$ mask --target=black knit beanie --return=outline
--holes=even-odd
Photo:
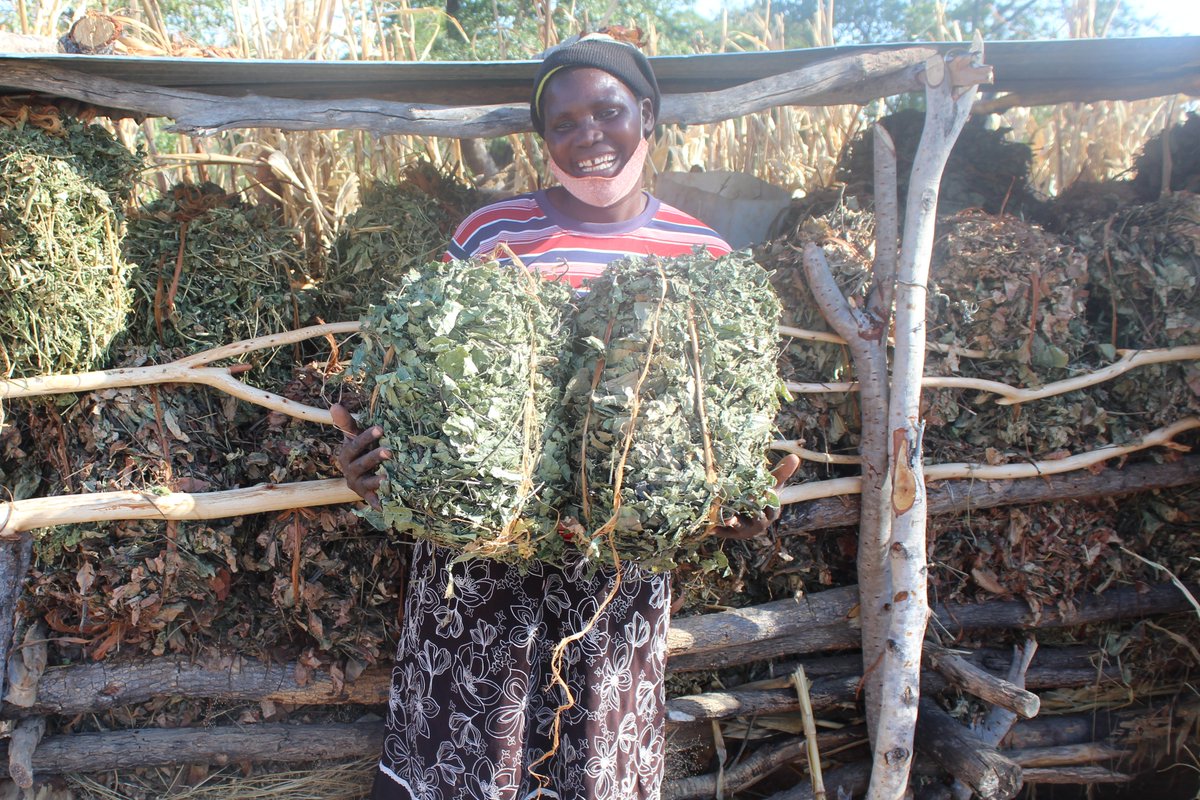
[[[635,47],[607,37],[582,38],[571,44],[552,50],[543,60],[535,77],[530,105],[531,119],[535,130],[540,134],[544,133],[545,122],[542,116],[541,102],[544,86],[551,76],[566,69],[581,68],[596,68],[612,75],[624,83],[638,100],[648,97],[651,101],[655,120],[659,115],[660,95],[656,78],[645,55]]]

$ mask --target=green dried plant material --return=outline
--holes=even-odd
[[[1127,207],[1076,235],[1080,246],[1086,251],[1093,293],[1088,306],[1101,341],[1115,348],[1150,348],[1200,343],[1200,196],[1184,191],[1147,204]]]
[[[425,161],[417,161],[406,169],[398,183],[380,182],[364,191],[359,209],[347,217],[329,255],[317,294],[318,310],[324,320],[333,321],[358,318],[386,292],[398,288],[409,271],[438,258],[443,253],[457,224],[478,206],[478,193]]]
[[[1032,151],[1028,144],[1009,140],[1010,128],[987,129],[985,117],[974,117],[967,124],[957,139],[944,169],[939,190],[938,213],[949,214],[973,207],[991,213],[1027,214],[1038,209],[1040,205],[1029,186]],[[925,112],[919,109],[906,109],[880,119],[895,144],[901,220],[905,212],[903,200],[907,195],[908,183],[925,120]],[[874,193],[873,128],[868,128],[850,144],[838,170],[838,179],[846,184],[846,193],[866,206]]]
[[[119,253],[124,221],[120,210],[140,161],[101,128],[62,117],[58,136],[31,126],[11,128],[0,125],[0,375],[17,377],[84,371],[102,366],[110,344],[123,329],[130,301],[128,286],[130,268]]]
[[[589,558],[611,563],[613,556],[656,570],[670,569],[679,561],[693,561],[713,525],[734,514],[753,516],[775,501],[765,456],[779,403],[780,386],[775,367],[780,306],[764,270],[742,254],[714,260],[703,254],[663,260],[623,260],[610,265],[581,302],[577,322],[578,342],[567,397],[569,418],[573,420],[572,466],[577,477],[578,505],[572,508],[571,541]]]
[[[370,402],[364,423],[383,427],[382,444],[395,452],[383,465],[382,514],[373,520],[387,527],[460,550],[464,558],[480,556],[519,563],[532,558],[554,558],[562,548],[555,510],[569,481],[565,441],[553,415],[561,411],[562,359],[567,340],[567,312],[572,296],[568,288],[492,261],[456,261],[431,264],[407,275],[399,288],[365,316],[362,343],[355,353],[352,370],[365,376]]]
[[[130,221],[125,247],[127,257],[137,265],[132,281],[135,296],[129,336],[142,344],[156,342],[164,348],[182,348],[190,353],[246,339],[294,329],[307,322],[310,315],[292,286],[303,279],[303,255],[294,230],[283,225],[272,208],[251,205],[212,184],[178,184],[164,197],[141,209]],[[275,359],[280,362],[264,376],[252,371],[249,380],[284,382],[291,374],[289,359]],[[271,359],[275,353],[266,350],[255,357]]]

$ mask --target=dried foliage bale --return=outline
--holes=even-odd
[[[407,167],[398,183],[379,183],[364,191],[360,208],[348,217],[330,252],[317,297],[319,314],[328,321],[355,319],[362,315],[371,303],[377,303],[386,292],[398,288],[408,272],[438,258],[444,252],[456,225],[479,205],[477,193],[427,162],[419,161]]]
[[[102,365],[111,342],[124,327],[130,300],[127,286],[130,269],[119,253],[123,222],[121,211],[140,161],[103,129],[61,116],[52,108],[36,114],[36,124],[27,117],[15,128],[4,107],[0,112],[0,375],[23,377],[41,374],[85,371]]]
[[[775,369],[779,304],[764,270],[745,256],[735,255],[714,260],[704,254],[661,260],[622,260],[611,265],[581,302],[577,322],[579,342],[567,394],[568,412],[573,424],[572,468],[580,481],[572,540],[589,557],[611,562],[610,547],[622,561],[634,561],[649,569],[669,569],[679,561],[695,561],[699,546],[714,524],[730,514],[756,514],[773,500],[765,456],[779,402],[780,386]]]
[[[156,655],[195,652],[205,644],[217,646],[221,638],[218,622],[237,616],[230,601],[230,590],[237,568],[236,555],[240,534],[237,520],[232,523],[127,521],[103,525],[60,526],[43,532],[35,544],[36,559],[27,602],[34,613],[42,617],[54,632],[64,635],[57,644],[56,661],[76,661],[83,655],[95,661],[129,649]]]
[[[568,288],[493,261],[455,261],[408,273],[399,289],[364,317],[363,342],[354,355],[353,371],[364,376],[371,399],[366,421],[383,427],[382,443],[396,454],[383,464],[382,525],[461,550],[464,557],[488,557],[510,561],[554,557],[562,548],[554,511],[568,479],[565,445],[559,426],[548,419],[561,408],[562,360],[567,334]]]
[[[247,519],[249,547],[239,553],[240,568],[253,576],[253,607],[257,613],[250,623],[257,647],[292,654],[309,648],[320,653],[336,652],[362,665],[371,664],[393,652],[406,548],[393,537],[369,530],[349,505],[289,511]],[[340,431],[272,412],[255,443],[253,467],[243,476],[246,481],[293,481],[340,477],[334,461],[343,439]],[[282,393],[291,400],[324,407],[339,401],[354,413],[363,407],[357,386],[346,380],[333,363],[323,369],[311,364],[298,369]]]
[[[1169,191],[1186,191],[1200,194],[1200,115],[1190,111],[1185,122],[1172,126],[1166,133],[1171,158]],[[1164,133],[1160,133],[1147,141],[1134,163],[1135,176],[1133,181],[1142,202],[1150,202],[1158,199],[1162,193],[1163,173]]]
[[[1116,348],[1147,348],[1200,343],[1200,196],[1182,191],[1148,204],[1127,207],[1076,235],[1080,246],[1086,251],[1092,291],[1089,307],[1102,341]]]
[[[282,225],[271,208],[252,205],[212,184],[178,184],[164,197],[143,208],[131,218],[125,245],[126,256],[137,265],[132,282],[136,293],[129,335],[139,344],[184,349],[193,352],[245,339],[292,329],[308,321],[309,315],[293,291],[293,282],[301,280],[304,259],[294,231]],[[283,359],[271,376],[282,383],[290,376],[292,366]]]
[[[1080,231],[1089,228],[1098,221],[1106,220],[1126,206],[1136,203],[1137,191],[1132,182],[1127,180],[1112,180],[1100,182],[1077,180],[1071,186],[1049,201],[1037,219],[1048,231],[1064,236],[1073,241]]]
[[[984,117],[974,117],[967,124],[955,143],[944,170],[939,193],[939,213],[950,214],[973,207],[994,214],[1003,212],[1021,214],[1036,210],[1039,205],[1028,183],[1033,152],[1028,144],[1012,141],[1008,138],[1009,128],[987,130]],[[909,178],[925,120],[924,111],[908,108],[879,120],[888,131],[896,147],[898,187],[901,200],[900,214],[903,218]],[[869,203],[874,192],[873,153],[873,130],[868,128],[851,143],[838,170],[838,179],[846,183],[846,193],[865,205]]]

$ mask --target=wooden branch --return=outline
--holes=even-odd
[[[8,772],[14,783],[22,789],[30,789],[34,781],[33,755],[45,732],[46,722],[44,717],[36,717],[21,720],[10,736],[8,759]]]
[[[817,737],[816,722],[811,692],[812,684],[808,679],[802,666],[798,666],[791,676],[799,701],[804,735],[808,748],[808,766],[815,800],[826,800],[826,793],[822,773],[820,747]]]
[[[312,670],[301,684],[297,679],[297,665],[293,663],[265,663],[238,655],[197,661],[179,658],[161,658],[121,664],[103,662],[51,668],[44,673],[39,684],[36,702],[24,709],[5,708],[2,717],[48,714],[72,715],[86,713],[101,713],[118,707],[146,702],[155,697],[182,696],[227,701],[268,701],[296,704],[370,704],[386,702],[390,688],[390,667],[369,668],[355,680],[335,681],[327,670]]]
[[[1022,92],[1011,92],[975,104],[971,112],[976,115],[1003,113],[1011,108],[1056,105],[1066,103],[1095,102],[1117,100],[1137,100],[1181,94],[1193,97],[1200,96],[1200,76],[1191,74],[1172,77],[1156,77],[1150,80],[1134,81],[1115,81],[1107,86],[1084,90],[1078,87]]]
[[[32,769],[40,775],[118,770],[189,763],[222,765],[244,761],[263,762],[309,761],[377,755],[383,745],[384,729],[382,721],[350,724],[315,724],[297,725],[269,723],[218,727],[131,730],[51,736],[44,739],[32,756]],[[0,777],[6,777],[7,766],[0,766]]]
[[[1103,767],[1089,766],[1071,766],[1069,767],[1043,768],[1028,768],[1023,771],[1024,782],[1031,785],[1042,784],[1080,784],[1085,785],[1127,783],[1133,780],[1134,776],[1113,771]]]
[[[328,410],[305,405],[266,391],[252,387],[234,378],[230,368],[212,368],[204,366],[215,361],[237,357],[254,351],[278,347],[318,337],[356,332],[361,328],[357,322],[318,325],[250,339],[207,350],[161,365],[109,370],[69,375],[54,375],[0,380],[0,399],[82,392],[168,383],[185,383],[206,385],[247,401],[297,418],[328,425],[333,424]]]
[[[1128,758],[1134,755],[1133,751],[1098,742],[1090,742],[1079,744],[1048,747],[1027,748],[1007,751],[1005,755],[1023,768],[1069,766]]]
[[[769,449],[796,454],[801,460],[826,464],[833,464],[856,465],[861,464],[861,459],[857,456],[843,455],[824,453],[801,447],[794,441],[778,440],[770,444]]]
[[[961,376],[922,376],[921,388],[956,388],[974,390],[998,395],[995,402],[1000,405],[1013,405],[1059,395],[1101,384],[1142,366],[1200,359],[1200,345],[1167,348],[1123,351],[1120,359],[1112,364],[1085,374],[1032,389],[1013,386],[999,381]],[[797,394],[817,394],[854,392],[860,390],[856,381],[838,382],[784,382],[790,393]],[[958,351],[959,355],[974,356],[978,351]],[[935,351],[939,348],[927,344],[926,349]]]
[[[25,499],[0,506],[0,541],[17,539],[21,532],[47,526],[122,519],[217,519],[249,514],[360,501],[360,497],[346,486],[343,478],[280,484],[261,484],[251,487],[207,493],[164,493],[124,491]],[[925,471],[930,481],[967,478],[979,481],[1037,477],[1085,469],[1102,461],[1151,447],[1164,446],[1177,450],[1186,449],[1171,442],[1176,435],[1200,427],[1200,417],[1190,417],[1146,435],[1142,440],[1127,445],[1109,446],[1055,461],[1004,465],[954,464],[930,465]],[[862,484],[860,478],[840,478],[831,480],[783,487],[778,493],[782,504],[793,504],[815,499],[860,493]]]
[[[1008,800],[1018,793],[1022,785],[1022,768],[988,745],[951,717],[929,698],[922,698],[919,703],[920,711],[917,727],[917,748],[934,760],[953,776],[969,786],[984,800]]]
[[[842,345],[846,345],[846,340],[836,334],[825,331],[817,331],[781,325],[777,327],[780,337],[793,338]],[[987,355],[986,351],[964,348],[936,342],[926,342],[927,350],[937,352],[950,353],[969,358],[983,358]]]
[[[857,600],[857,587],[844,587],[807,595],[802,598],[777,601],[758,606],[684,618],[674,620],[667,636],[668,655],[674,669],[674,659],[684,654],[692,656],[723,649],[735,644],[745,644],[788,636],[809,634],[816,628],[847,625]]]
[[[220,519],[248,514],[356,502],[362,500],[340,478],[280,484],[265,483],[245,488],[205,493],[174,492],[157,495],[152,492],[123,491],[29,499],[0,505],[0,540],[13,540],[23,531],[48,526],[110,520],[137,519],[183,520]]]
[[[872,126],[873,137],[875,216],[875,256],[872,266],[872,286],[867,303],[868,309],[876,319],[890,321],[893,310],[899,241],[898,188],[896,153],[894,142],[884,125],[877,123]]]
[[[49,668],[39,681],[36,701],[28,708],[7,705],[0,714],[0,720],[55,714],[69,716],[100,713],[161,697],[180,696],[238,702],[269,701],[302,705],[386,703],[390,693],[390,670],[385,666],[370,667],[356,679],[336,683],[327,670],[313,670],[301,686],[294,663],[272,664],[236,655],[194,661],[173,657],[152,658],[121,663],[99,662]],[[667,701],[667,723],[677,725],[765,713],[775,714],[796,711],[798,701],[787,676],[745,684],[726,691],[679,697]],[[806,665],[816,677],[811,680],[810,696],[816,712],[855,707],[861,675],[861,658],[856,655],[850,658],[832,657],[806,660]],[[1043,689],[1094,685],[1097,680],[1119,680],[1119,671],[1114,667],[1097,668],[1091,664],[1092,651],[1079,648],[1049,650],[1038,660],[1047,662],[1028,673],[1028,686]],[[793,647],[788,637],[770,640],[791,656],[812,647],[812,639]],[[971,661],[995,669],[998,650],[972,653]],[[933,692],[947,687],[936,673],[924,672],[921,684]],[[667,670],[678,674],[682,660],[690,657],[686,651],[672,657]],[[854,629],[844,625],[843,639],[852,646]],[[710,651],[696,655],[699,660],[724,651]],[[783,664],[780,669],[794,669],[798,664]],[[736,641],[726,651],[738,649]]]
[[[1040,399],[1078,390],[1102,383],[1124,374],[1141,366],[1179,361],[1200,359],[1200,345],[1165,348],[1123,351],[1119,360],[1107,366],[1089,373],[1072,378],[1047,384],[1038,389],[1014,389],[996,401],[999,405],[1008,405]]]
[[[1017,720],[1017,711],[994,703],[977,730],[981,737],[992,746],[999,746]],[[1039,649],[1037,640],[1031,636],[1020,645],[1014,645],[1008,676],[1008,681],[1011,685],[1022,688],[1026,686],[1028,672],[1035,655]],[[1024,715],[1025,720],[1030,718],[1034,715]]]
[[[764,777],[783,765],[808,763],[807,744],[806,739],[792,739],[776,745],[766,744],[760,747],[744,760],[723,772],[722,785],[726,793],[744,791]],[[718,783],[716,774],[706,774],[665,782],[660,800],[706,800],[716,796]],[[860,727],[851,726],[837,731],[818,734],[815,738],[816,747],[825,752],[850,746],[859,741],[865,741],[865,730]]]
[[[13,638],[16,628],[16,613],[17,602],[22,592],[32,558],[32,537],[25,535],[11,541],[0,541],[0,698],[6,693],[7,665],[13,643]]]
[[[44,626],[39,622],[26,631],[21,647],[13,650],[8,661],[9,682],[4,701],[16,706],[28,708],[35,703],[40,679],[46,668],[48,660],[48,651]]]
[[[1039,697],[1008,681],[993,675],[946,648],[927,642],[924,647],[926,661],[956,687],[995,706],[1006,709],[1026,719],[1036,716],[1040,707]]]
[[[1188,447],[1174,443],[1173,439],[1185,432],[1200,428],[1200,417],[1188,417],[1147,434],[1135,442],[1123,445],[1111,445],[1060,459],[1020,464],[993,465],[962,463],[935,464],[922,467],[927,481],[937,481],[959,479],[970,479],[978,481],[995,481],[1048,476],[1086,469],[1107,460],[1153,447],[1166,447],[1178,452],[1188,452]],[[839,478],[830,480],[782,487],[778,492],[781,504],[785,505],[814,499],[859,493],[862,481],[857,478]]]
[[[929,513],[933,515],[966,513],[1001,506],[1112,496],[1180,486],[1200,482],[1200,456],[1188,455],[1168,463],[1137,463],[1098,472],[1080,471],[1051,476],[1000,481],[944,481],[930,487],[928,495]],[[842,496],[813,500],[790,508],[780,521],[777,530],[780,536],[853,525],[859,521],[859,504]]]
[[[340,129],[459,138],[493,138],[532,130],[526,104],[453,107],[359,99],[305,101],[249,95],[231,98],[110,79],[43,64],[35,66],[16,63],[6,66],[5,85],[76,99],[88,103],[175,119],[174,131],[205,137],[227,130],[256,126],[295,131]],[[919,88],[918,77],[922,63],[937,51],[931,48],[915,47],[839,57],[794,71],[711,92],[664,96],[658,122],[697,124],[716,122],[783,105],[859,104]]]
[[[858,489],[863,495],[857,567],[859,577],[860,605],[867,612],[860,615],[863,628],[862,641],[864,665],[878,662],[885,644],[886,620],[874,611],[884,607],[891,595],[891,581],[887,564],[887,543],[890,537],[890,517],[885,511],[884,482],[887,471],[886,410],[888,401],[886,353],[882,343],[887,327],[883,320],[873,319],[862,311],[851,307],[836,283],[822,249],[812,242],[804,247],[803,263],[812,293],[825,319],[847,343],[855,368],[861,379],[862,400],[860,461],[865,480],[860,479]],[[873,741],[881,702],[879,674],[869,670],[865,687],[868,730]]]

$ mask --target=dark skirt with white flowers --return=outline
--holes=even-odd
[[[589,629],[596,612],[613,589],[615,570],[603,569],[590,576],[583,563],[565,569],[536,562],[525,570],[482,559],[450,566],[451,552],[419,542],[415,547],[390,698],[386,737],[372,796],[375,800],[522,800],[539,797],[562,800],[657,800],[663,775],[664,679],[670,603],[670,578],[624,566],[615,595]],[[565,649],[560,672],[576,702],[561,714],[557,749],[553,745],[555,712],[567,696],[554,681],[551,660],[555,645],[568,637],[576,637]],[[553,748],[554,755],[538,763]]]

